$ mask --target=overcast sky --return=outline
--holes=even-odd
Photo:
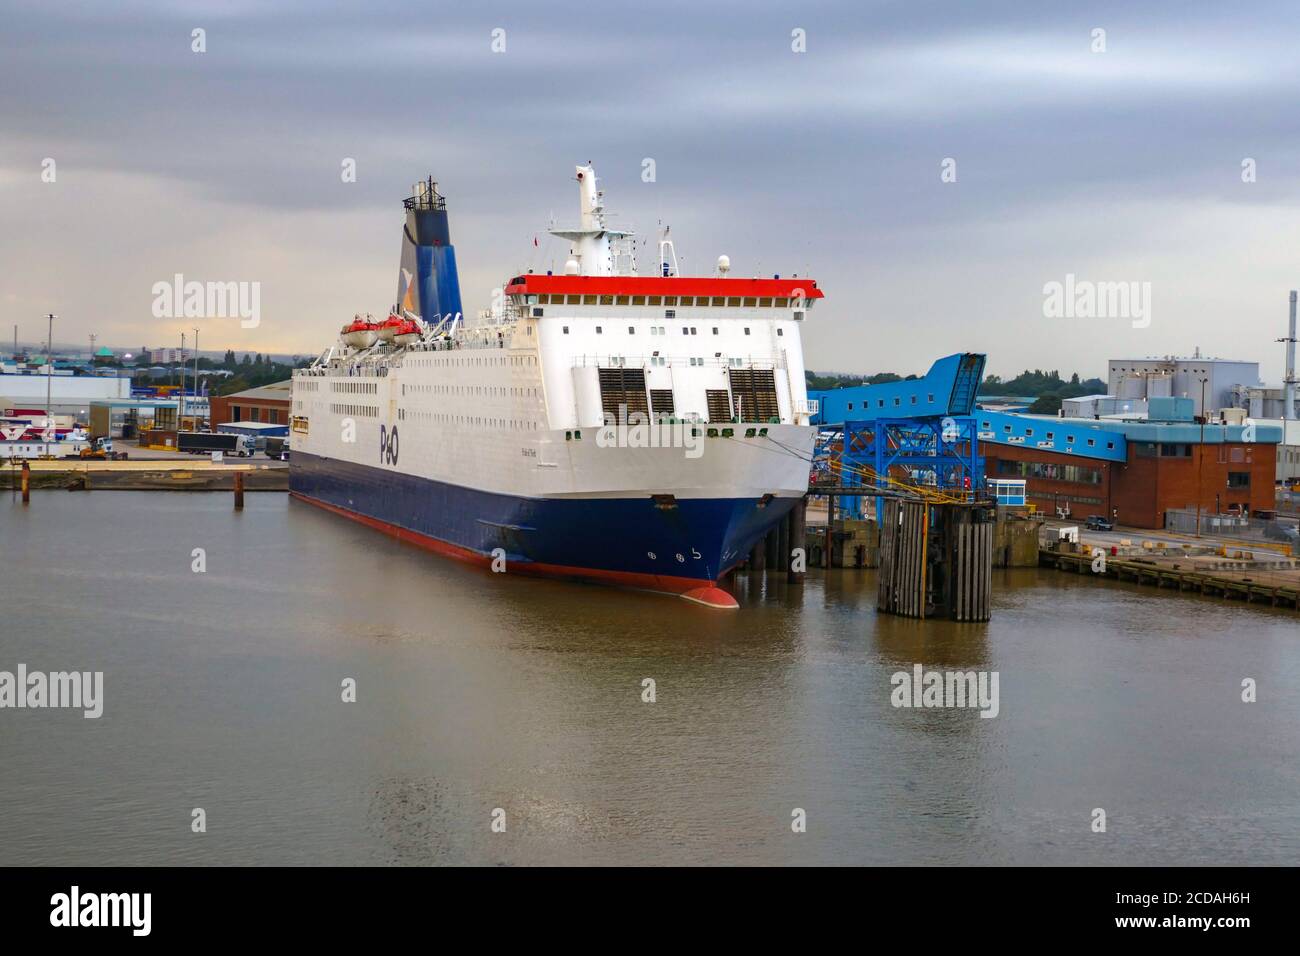
[[[1300,4],[1104,3],[641,2],[632,4],[323,2],[0,2],[0,338],[41,339],[46,311],[59,314],[55,340],[127,347],[174,345],[194,321],[154,318],[152,284],[181,272],[187,279],[261,282],[261,326],[244,330],[235,319],[199,319],[203,348],[317,353],[354,312],[385,310],[395,291],[402,200],[414,180],[432,173],[448,198],[467,312],[483,308],[502,279],[525,269],[563,268],[564,246],[545,237],[548,221],[577,219],[573,165],[593,161],[617,223],[652,237],[659,220],[670,223],[686,273],[707,274],[725,252],[735,275],[812,274],[827,294],[804,326],[808,365],[822,370],[923,372],[936,356],[967,350],[989,353],[989,370],[1007,376],[1027,367],[1104,375],[1105,359],[1192,351],[1260,361],[1265,379],[1280,379],[1288,290],[1300,285]],[[1151,283],[1150,320],[1044,317],[1044,285],[1070,275],[1089,281]],[[356,159],[357,182],[341,182],[343,159]],[[206,53],[191,52],[193,29],[206,30]],[[956,160],[956,182],[942,182],[944,159]],[[806,53],[792,50],[793,30],[806,31]],[[642,182],[643,159],[655,160],[655,182]],[[1243,182],[1244,159],[1255,160],[1256,182]],[[55,160],[55,182],[41,180],[45,159]],[[491,49],[496,28],[504,29],[505,52]]]

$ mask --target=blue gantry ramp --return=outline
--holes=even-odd
[[[921,417],[968,416],[974,410],[976,394],[984,372],[986,355],[978,353],[958,353],[936,360],[923,378],[891,383],[809,391],[809,398],[819,401],[819,410],[812,420],[815,425],[842,425],[846,422],[886,418],[896,419]]]

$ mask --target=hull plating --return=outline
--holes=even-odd
[[[683,498],[673,508],[661,508],[648,496],[633,498],[528,498],[492,493],[295,451],[291,460],[290,489],[297,496],[364,521],[387,532],[454,557],[486,563],[499,548],[512,571],[555,575],[681,593],[707,586],[746,557],[753,545],[794,506],[795,498],[777,498],[760,507],[760,499]]]

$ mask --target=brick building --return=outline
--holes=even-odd
[[[1090,420],[1002,414],[976,410],[988,478],[1025,478],[1028,498],[1040,511],[1053,516],[1063,509],[1078,520],[1097,513],[1131,526],[1156,529],[1164,527],[1166,511],[1198,508],[1209,514],[1253,512],[1275,508],[1276,455],[1281,430],[1266,425],[1251,426],[1199,423],[1184,419],[1152,421]]]
[[[210,422],[214,428],[218,425],[231,422],[258,422],[285,425],[289,424],[292,384],[291,379],[224,396],[213,396],[210,400],[211,409]]]
[[[1146,528],[1163,528],[1165,511],[1199,508],[1209,514],[1264,511],[1274,507],[1275,443],[1188,444],[1133,443],[1130,462],[1095,461],[1065,454],[982,442],[989,478],[1025,478],[1027,495],[1038,511],[1053,515],[1062,507],[1080,519],[1090,514],[1103,514],[1127,525]]]

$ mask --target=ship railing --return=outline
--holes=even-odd
[[[588,355],[573,355],[572,367],[623,368],[682,368],[695,367],[746,370],[776,370],[785,368],[784,363],[768,360],[755,360],[735,356],[723,357],[658,356],[598,354]]]

